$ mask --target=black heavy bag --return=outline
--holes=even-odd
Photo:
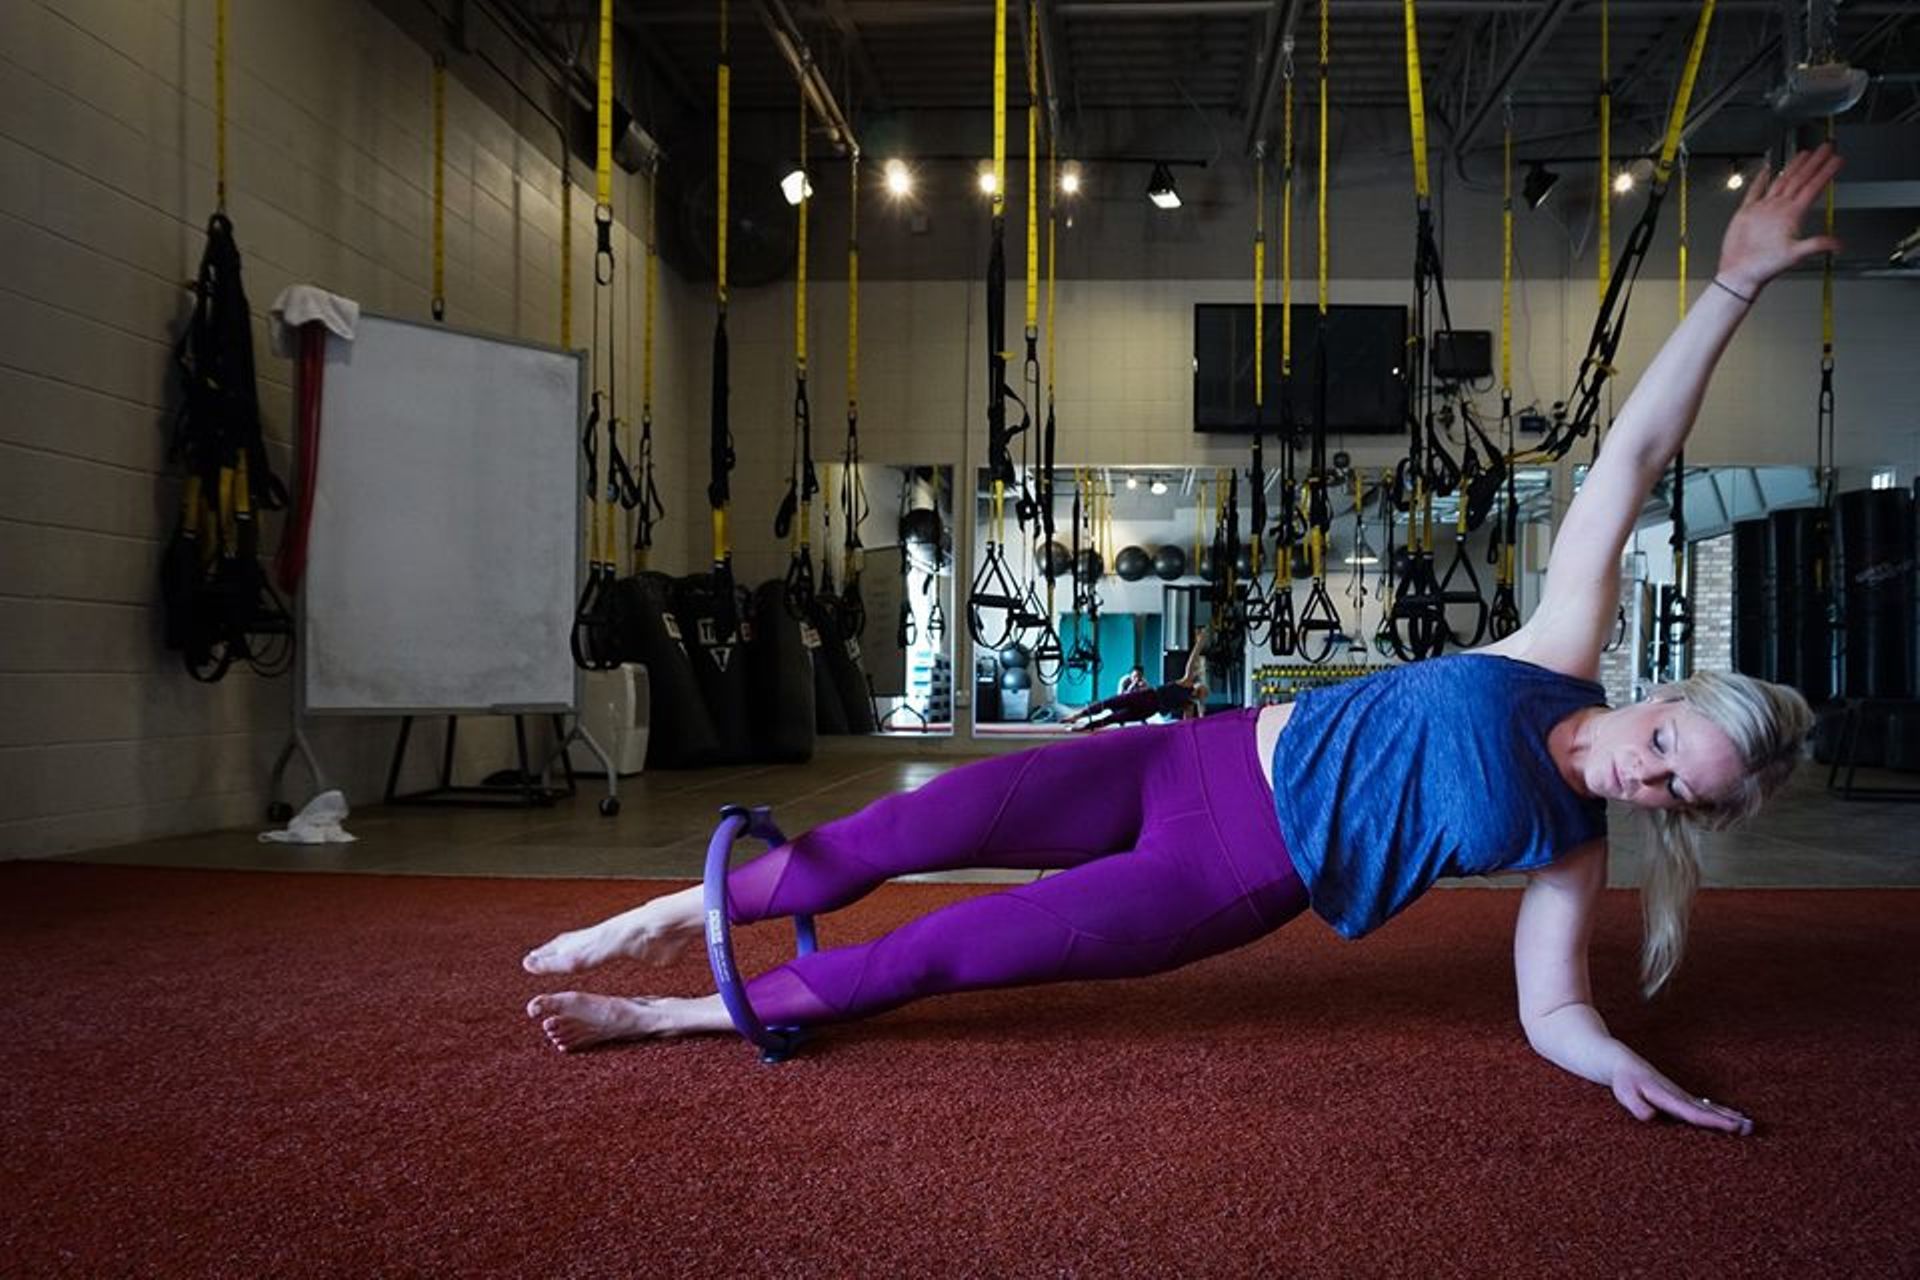
[[[674,581],[662,573],[644,572],[615,583],[611,604],[619,660],[640,663],[648,669],[651,701],[646,767],[650,769],[696,768],[717,762],[720,752],[719,741],[699,689],[673,601]]]
[[[1843,692],[1850,696],[1908,698],[1914,693],[1911,640],[1914,624],[1914,531],[1912,499],[1901,489],[1867,489],[1839,494],[1837,508],[1835,579],[1841,594],[1841,617],[1845,631]]]
[[[1829,624],[1827,618],[1830,556],[1824,510],[1817,508],[1795,508],[1770,511],[1768,518],[1771,543],[1771,576],[1775,589],[1775,614],[1779,622],[1774,645],[1775,681],[1793,686],[1815,706],[1833,696]]]
[[[1734,671],[1768,681],[1777,678],[1775,665],[1777,618],[1770,576],[1770,536],[1768,520],[1764,518],[1735,522],[1733,526],[1732,615],[1732,654]]]
[[[753,593],[751,611],[752,633],[747,645],[747,666],[755,760],[771,763],[805,763],[813,757],[816,730],[813,658],[802,634],[801,622],[789,611],[785,581],[775,580],[763,584]]]
[[[721,622],[722,601],[716,594],[710,574],[696,574],[677,580],[674,597],[685,643],[694,669],[695,681],[719,742],[719,763],[744,763],[754,759],[746,648],[750,624],[746,605],[737,598],[728,602],[730,616],[741,620],[736,628],[726,628]]]
[[[821,646],[816,652],[816,660],[823,659],[835,695],[843,711],[847,734],[870,734],[876,729],[869,689],[861,662],[857,640],[846,637],[832,611],[816,603],[808,611],[809,619],[821,638]]]
[[[845,709],[840,698],[828,650],[830,641],[820,629],[823,619],[830,624],[835,635],[839,633],[837,614],[834,610],[816,606],[809,608],[800,624],[804,641],[808,649],[814,693],[813,701],[816,731],[822,735],[846,735],[849,731]]]

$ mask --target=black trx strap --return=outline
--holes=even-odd
[[[620,449],[617,409],[617,301],[612,288],[615,275],[612,197],[612,0],[601,0],[596,110],[595,286],[592,301],[593,335],[591,356],[596,383],[583,436],[589,518],[588,577],[578,601],[569,645],[576,664],[588,670],[610,670],[621,662],[614,608],[614,592],[619,554],[614,530],[615,510],[636,503],[639,493]],[[597,433],[604,420],[607,450],[604,493],[600,490],[597,463]],[[602,344],[601,309],[604,301],[606,314],[604,350]],[[606,392],[597,389],[602,374],[606,380]]]
[[[657,227],[657,192],[659,173],[657,161],[649,170],[646,241],[644,345],[641,429],[638,450],[639,477],[633,493],[637,514],[633,546],[635,571],[648,570],[655,525],[666,513],[656,485],[653,428],[654,338],[658,258]]]
[[[1026,610],[1023,593],[1010,574],[1004,555],[1006,493],[1017,482],[1006,421],[1006,401],[1011,394],[1006,384],[1007,358],[1005,324],[1006,265],[1005,260],[1006,0],[996,0],[993,84],[994,158],[990,247],[986,287],[988,367],[987,371],[988,457],[990,508],[984,555],[970,587],[966,606],[969,632],[976,645],[997,650],[1014,638]]]
[[[787,608],[795,617],[803,617],[814,601],[815,585],[811,553],[811,505],[819,487],[812,454],[810,409],[809,405],[806,318],[807,292],[807,240],[810,185],[806,176],[808,114],[804,83],[800,99],[799,164],[802,179],[796,204],[797,232],[797,261],[795,295],[795,382],[789,487],[776,514],[774,529],[776,538],[790,538],[792,549],[785,579]]]
[[[844,530],[842,552],[843,589],[839,598],[840,623],[844,634],[856,640],[865,632],[867,618],[861,583],[864,561],[864,549],[860,531],[868,512],[858,431],[858,298],[858,234],[859,152],[856,146],[849,158],[850,181],[848,259],[848,389],[847,432],[843,463],[841,502]]]
[[[1576,441],[1592,431],[1597,422],[1605,388],[1615,371],[1613,364],[1624,329],[1630,296],[1652,238],[1673,168],[1716,1],[1704,0],[1696,25],[1645,207],[1607,281],[1571,399],[1570,418],[1563,424],[1558,421],[1539,447],[1538,456],[1556,459],[1566,456]],[[1608,207],[1604,188],[1599,195],[1603,210]],[[1603,233],[1603,254],[1609,246]],[[1603,100],[1607,81],[1603,70]]]

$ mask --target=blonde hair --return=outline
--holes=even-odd
[[[1686,809],[1647,811],[1653,839],[1641,896],[1644,927],[1641,974],[1644,994],[1650,1000],[1672,976],[1684,953],[1690,905],[1699,881],[1698,831],[1723,830],[1754,815],[1792,774],[1814,725],[1814,714],[1803,696],[1793,688],[1734,673],[1702,670],[1677,683],[1654,688],[1652,701],[1680,701],[1709,720],[1727,735],[1746,768],[1738,783],[1728,792]]]

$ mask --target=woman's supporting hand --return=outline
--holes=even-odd
[[[1663,1113],[1695,1126],[1745,1136],[1753,1133],[1754,1123],[1750,1118],[1730,1107],[1687,1093],[1637,1055],[1628,1053],[1613,1070],[1610,1083],[1614,1096],[1621,1106],[1641,1121],[1649,1121]]]
[[[1809,210],[1844,163],[1828,142],[1798,154],[1775,176],[1762,166],[1724,235],[1716,278],[1725,287],[1751,299],[1771,279],[1814,255],[1839,250],[1839,241],[1824,234],[1801,238],[1800,230]]]

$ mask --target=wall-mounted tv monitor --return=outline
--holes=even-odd
[[[1407,308],[1396,305],[1331,305],[1326,322],[1328,362],[1327,427],[1333,433],[1395,433],[1406,431],[1406,387],[1403,363],[1407,330]],[[1253,304],[1199,304],[1194,308],[1194,429],[1199,432],[1251,433],[1254,428]],[[1316,414],[1315,372],[1320,328],[1316,306],[1296,304],[1293,308],[1291,400],[1295,424],[1302,430],[1313,428]],[[1265,307],[1265,403],[1263,419],[1269,431],[1280,423],[1281,307]]]

